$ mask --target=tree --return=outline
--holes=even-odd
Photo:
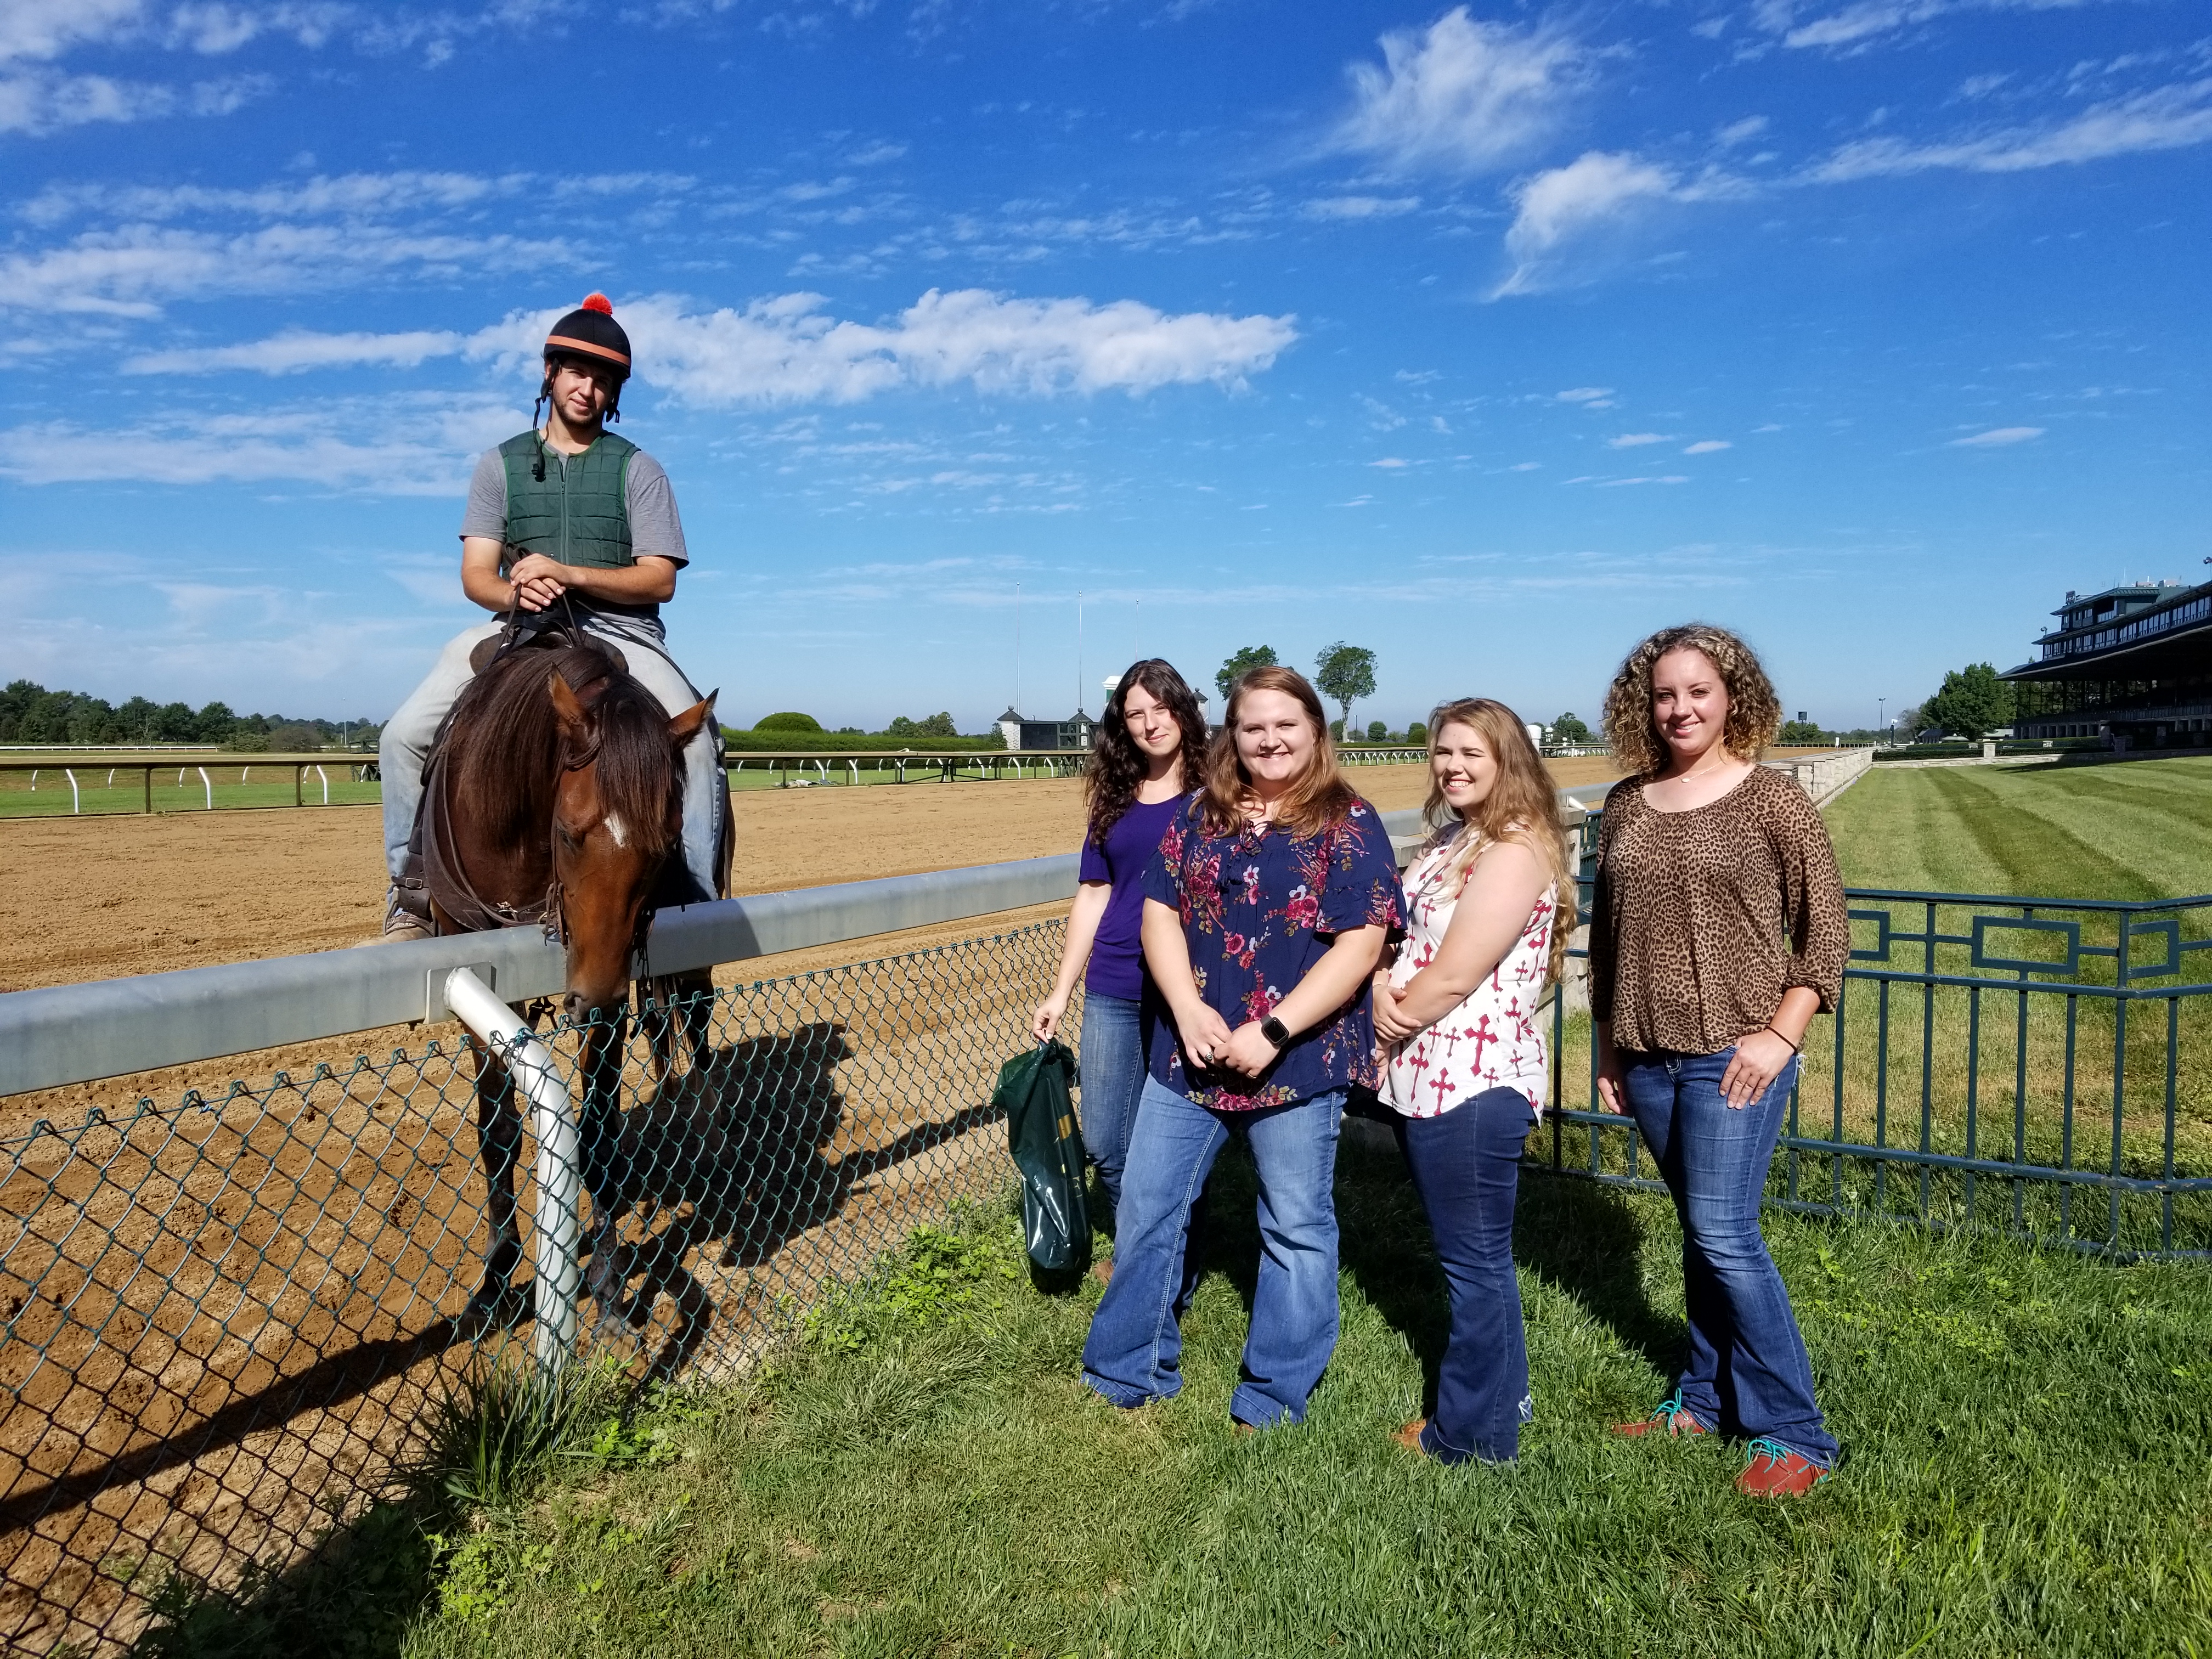
[[[1375,665],[1376,654],[1372,650],[1349,645],[1340,641],[1322,650],[1316,660],[1316,685],[1324,696],[1341,705],[1345,724],[1349,726],[1351,705],[1358,699],[1373,694],[1376,690]]]
[[[1992,665],[1984,662],[1947,673],[1939,691],[1923,706],[1921,715],[1929,724],[1970,740],[1978,740],[1990,731],[2011,722],[2016,703],[2012,688],[1999,678]]]
[[[1366,737],[1370,743],[1383,743],[1389,737],[1389,729],[1387,724],[1381,720],[1370,721],[1366,730]]]
[[[1783,723],[1778,735],[1778,743],[1786,746],[1802,746],[1816,744],[1823,741],[1826,735],[1814,722],[1793,720]]]
[[[1225,660],[1215,676],[1215,683],[1220,694],[1226,700],[1237,680],[1246,672],[1258,667],[1278,665],[1278,657],[1271,647],[1261,645],[1240,648]]]
[[[1429,730],[1425,721],[1415,721],[1409,724],[1406,734],[1406,741],[1408,745],[1425,746],[1429,740]]]
[[[755,727],[755,731],[788,731],[817,732],[823,729],[813,716],[796,712],[779,712],[763,718]]]
[[[1578,745],[1592,742],[1595,735],[1584,721],[1571,710],[1557,717],[1552,724],[1553,740],[1560,744]]]
[[[931,737],[949,738],[957,736],[957,728],[949,712],[939,712],[916,721],[904,716],[895,717],[886,728],[885,735],[903,738]]]

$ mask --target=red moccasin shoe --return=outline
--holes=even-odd
[[[1750,1443],[1748,1464],[1736,1481],[1737,1490],[1747,1498],[1802,1497],[1833,1474],[1831,1468],[1814,1463],[1799,1453],[1775,1441],[1762,1437]]]
[[[1625,1437],[1638,1437],[1662,1431],[1669,1437],[1709,1433],[1708,1426],[1694,1416],[1682,1403],[1678,1392],[1663,1402],[1647,1418],[1631,1422],[1611,1425],[1610,1433]]]

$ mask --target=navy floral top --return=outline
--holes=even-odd
[[[1194,792],[1165,834],[1144,878],[1146,896],[1178,908],[1201,998],[1234,1029],[1269,1014],[1326,954],[1336,934],[1363,926],[1401,927],[1400,886],[1389,838],[1372,805],[1359,799],[1338,824],[1301,840],[1276,827],[1245,828],[1228,836],[1210,836],[1203,824],[1202,793]],[[1171,1018],[1156,1023],[1148,1057],[1151,1077],[1201,1106],[1227,1112],[1285,1105],[1356,1085],[1374,1088],[1380,1082],[1365,981],[1351,1000],[1317,1026],[1297,1035],[1259,1079],[1188,1065]]]

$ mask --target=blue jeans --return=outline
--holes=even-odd
[[[1130,1408],[1181,1391],[1179,1309],[1188,1290],[1185,1241],[1191,1209],[1234,1125],[1243,1128],[1257,1169],[1261,1257],[1239,1384],[1230,1401],[1232,1418],[1258,1427],[1298,1421],[1334,1347],[1339,1331],[1338,1232],[1333,1192],[1334,1159],[1345,1097],[1341,1091],[1256,1112],[1214,1114],[1148,1078],[1144,1086],[1124,1173],[1113,1275],[1091,1323],[1082,1358],[1084,1382],[1115,1405]]]
[[[1838,1449],[1814,1401],[1809,1360],[1782,1279],[1759,1232],[1761,1198],[1798,1066],[1793,1059],[1760,1098],[1743,1109],[1731,1109],[1718,1088],[1735,1051],[1732,1047],[1716,1054],[1624,1053],[1626,1102],[1677,1207],[1682,1230],[1688,1354],[1676,1389],[1680,1402],[1701,1422],[1729,1432],[1772,1439],[1825,1468],[1832,1464]]]
[[[1436,1408],[1421,1435],[1421,1449],[1442,1462],[1510,1462],[1517,1455],[1519,1428],[1533,1413],[1522,1309],[1511,1249],[1519,1160],[1536,1115],[1528,1097],[1510,1087],[1496,1087],[1461,1103],[1436,1116],[1399,1118],[1395,1133],[1430,1222],[1449,1291],[1451,1330],[1438,1377]]]
[[[1084,1142],[1109,1203],[1104,1230],[1111,1234],[1121,1199],[1124,1168],[1146,1073],[1140,1020],[1141,1002],[1085,990],[1079,1039],[1080,1121]]]

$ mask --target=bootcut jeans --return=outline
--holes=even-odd
[[[1441,1462],[1510,1462],[1517,1455],[1519,1428],[1533,1414],[1522,1306],[1511,1251],[1519,1159],[1536,1115],[1528,1095],[1503,1085],[1486,1091],[1431,1117],[1399,1116],[1395,1131],[1431,1225],[1447,1285],[1450,1312],[1449,1338],[1439,1370],[1436,1407],[1419,1438],[1422,1449]]]
[[[1838,1449],[1815,1401],[1809,1360],[1784,1285],[1759,1231],[1760,1202],[1799,1065],[1794,1057],[1759,1099],[1739,1109],[1727,1105],[1719,1087],[1735,1049],[1698,1056],[1664,1051],[1622,1053],[1627,1104],[1677,1208],[1682,1230],[1688,1349],[1675,1397],[1702,1424],[1747,1437],[1771,1439],[1824,1468],[1833,1465]]]
[[[1334,1169],[1345,1096],[1341,1090],[1256,1112],[1214,1113],[1147,1077],[1124,1169],[1112,1277],[1091,1325],[1082,1358],[1084,1382],[1114,1405],[1130,1408],[1181,1391],[1179,1311],[1187,1303],[1197,1263],[1185,1246],[1191,1211],[1233,1128],[1245,1133],[1257,1170],[1261,1256],[1239,1384],[1230,1401],[1232,1418],[1257,1428],[1301,1421],[1340,1334],[1338,1226],[1334,1206]]]
[[[1102,1219],[1109,1234],[1121,1201],[1124,1169],[1146,1075],[1140,1001],[1085,990],[1079,1037],[1080,1125],[1085,1147],[1109,1206]]]

